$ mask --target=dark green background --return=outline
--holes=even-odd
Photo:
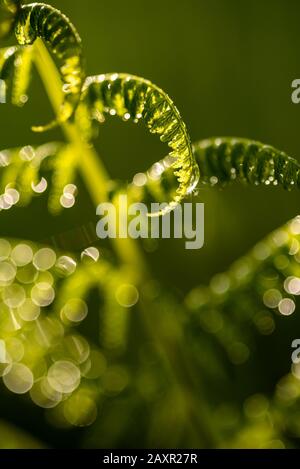
[[[228,135],[252,138],[271,144],[300,159],[300,107],[291,103],[291,82],[300,76],[300,42],[299,25],[300,3],[296,1],[272,0],[243,2],[236,0],[206,0],[165,1],[117,0],[113,2],[95,0],[60,0],[51,3],[70,17],[82,35],[88,75],[114,71],[127,72],[146,77],[167,91],[174,100],[186,121],[193,141],[211,136]],[[207,282],[214,273],[225,270],[232,261],[245,252],[263,236],[298,213],[298,192],[289,193],[277,188],[253,188],[233,186],[223,191],[215,189],[201,189],[197,201],[205,203],[206,241],[201,251],[186,251],[182,242],[164,241],[156,252],[148,256],[156,276],[172,287],[184,292],[197,284]],[[111,119],[102,128],[96,144],[112,177],[130,180],[135,173],[145,169],[166,154],[167,149],[143,128]],[[46,200],[38,199],[28,208],[13,210],[0,216],[0,235],[43,240],[95,221],[94,207],[82,189],[76,207],[57,219],[47,215]],[[22,109],[12,108],[10,104],[0,105],[1,148],[38,143],[61,138],[59,131],[38,135],[30,131],[30,124],[47,122],[52,113],[38,77],[34,77],[29,103]],[[39,411],[23,405],[17,397],[6,394],[6,400],[0,402],[0,410],[4,416],[35,432],[42,420]],[[43,428],[41,438],[59,444],[57,435],[50,429]],[[29,415],[26,410],[36,416],[37,423],[28,423]],[[15,43],[12,36],[7,44]],[[8,409],[14,407],[16,416]]]

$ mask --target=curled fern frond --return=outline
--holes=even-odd
[[[199,141],[192,146],[195,159],[200,169],[201,179],[198,185],[223,186],[234,181],[254,185],[281,186],[288,190],[300,187],[300,163],[295,159],[289,156],[284,152],[273,147],[259,142],[243,138],[217,137]],[[152,166],[147,172],[136,174],[128,188],[131,197],[137,201],[148,201],[154,198],[158,201],[165,200],[166,195],[176,191],[176,180],[170,168],[170,159],[166,157]]]
[[[2,39],[9,35],[12,31],[18,15],[20,8],[21,0],[0,0],[0,39]]]
[[[193,154],[188,132],[179,112],[167,94],[149,81],[135,76],[124,74],[108,74],[88,78],[84,86],[82,100],[91,111],[92,116],[102,121],[105,114],[117,115],[125,121],[132,119],[136,123],[142,120],[153,134],[158,134],[162,142],[166,143],[173,150],[170,154],[171,166],[175,173],[179,186],[173,199],[169,204],[165,212],[172,210],[185,196],[193,192],[199,180],[199,170]]]
[[[32,63],[33,53],[33,48],[29,46],[27,47],[17,46],[3,49],[0,50],[0,79],[4,81],[6,85],[6,92],[9,96],[9,99],[13,105],[22,106],[28,101],[27,91],[30,83]]]
[[[64,99],[57,118],[58,122],[64,122],[72,116],[78,104],[84,77],[81,38],[73,25],[67,17],[58,10],[48,5],[41,3],[34,3],[27,5],[23,5],[18,15],[15,31],[16,37],[20,45],[30,45],[34,43],[37,38],[43,39],[60,63],[60,72],[63,84]],[[44,131],[56,125],[57,120],[47,125],[35,127],[34,130],[39,131]]]
[[[204,140],[194,144],[193,149],[195,157],[200,168],[203,182],[213,185],[218,184],[225,184],[234,180],[256,185],[264,184],[267,185],[280,185],[287,189],[300,186],[300,164],[293,158],[271,146],[258,142],[246,139],[238,138],[225,138],[221,137]]]

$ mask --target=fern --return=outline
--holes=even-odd
[[[0,0],[0,39],[2,39],[9,35],[13,29],[18,15],[21,3],[21,0]]]
[[[159,135],[162,142],[167,143],[173,150],[170,154],[172,161],[171,165],[179,184],[174,198],[167,210],[171,210],[187,195],[192,193],[199,180],[199,170],[193,156],[190,140],[186,127],[176,107],[169,97],[160,89],[147,80],[130,75],[122,74],[109,74],[88,78],[85,84],[82,99],[93,117],[103,120],[102,116],[107,114],[120,116],[125,122],[131,119],[136,123],[141,120],[145,122],[151,133]]]
[[[73,114],[79,101],[84,77],[81,40],[75,28],[68,18],[58,10],[48,5],[41,3],[34,3],[27,5],[23,5],[17,17],[15,28],[16,37],[20,45],[28,45],[33,44],[38,37],[44,40],[54,55],[60,61],[60,71],[63,82],[64,100],[57,119],[61,122],[68,120]],[[46,126],[35,127],[35,131],[42,131],[54,127],[55,121]]]
[[[197,188],[205,185],[221,187],[234,182],[238,182],[257,186],[261,184],[268,186],[281,186],[288,191],[300,186],[300,165],[297,160],[269,145],[243,138],[218,137],[198,141],[192,145],[194,157],[199,167],[201,176]],[[170,160],[168,156],[154,164],[147,172],[136,174],[128,188],[130,196],[135,200],[147,202],[154,199],[158,201],[166,200],[169,194],[173,194],[176,190],[176,180],[170,168]]]
[[[29,393],[38,406],[53,410],[51,416],[64,424],[84,426],[95,422],[98,400],[112,398],[99,424],[103,434],[109,434],[108,446],[120,444],[120,428],[122,424],[122,437],[136,430],[136,421],[131,414],[144,415],[146,409],[149,422],[144,441],[150,442],[151,446],[218,445],[218,430],[227,446],[239,445],[239,424],[232,424],[230,438],[221,432],[222,418],[215,423],[213,410],[223,397],[219,392],[221,386],[232,391],[228,360],[219,360],[220,350],[235,365],[245,364],[255,346],[257,332],[264,335],[272,333],[279,317],[293,314],[299,292],[299,270],[300,223],[298,217],[272,234],[226,272],[213,278],[209,286],[195,288],[180,305],[178,295],[164,292],[144,266],[142,257],[131,240],[114,240],[118,258],[112,262],[93,248],[88,248],[81,254],[68,254],[27,241],[0,240],[0,373],[7,388],[16,393]],[[106,74],[84,79],[81,40],[73,25],[61,12],[48,5],[39,3],[24,5],[12,0],[0,0],[0,38],[14,29],[19,45],[0,51],[0,78],[5,81],[11,102],[18,105],[25,104],[33,62],[37,65],[57,117],[56,121],[35,130],[44,130],[60,123],[67,142],[3,150],[0,154],[0,209],[5,210],[17,204],[28,204],[34,195],[43,193],[49,184],[49,211],[56,213],[65,206],[64,197],[74,203],[76,192],[75,179],[80,173],[96,205],[104,197],[113,199],[117,190],[125,191],[133,201],[169,201],[168,207],[162,214],[172,209],[201,184],[222,185],[235,180],[252,184],[279,185],[289,189],[300,185],[300,163],[270,146],[240,138],[213,138],[192,145],[185,125],[176,107],[167,94],[146,79],[126,74]],[[107,177],[90,142],[94,137],[94,121],[103,122],[108,115],[117,115],[125,121],[141,122],[173,150],[167,157],[153,165],[146,174],[138,173],[127,189]],[[285,434],[275,421],[279,414],[293,421],[277,394],[269,403],[272,428],[265,431],[265,442]],[[82,335],[90,319],[98,341],[98,346]],[[247,420],[244,425],[245,436],[261,430],[264,422],[255,425]],[[59,64],[58,75],[40,38],[44,41]],[[93,312],[90,300],[95,291],[98,298]],[[136,306],[139,312],[137,320],[132,313]],[[206,392],[204,383],[214,384]],[[169,408],[174,409],[171,420]]]

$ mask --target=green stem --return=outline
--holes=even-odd
[[[160,313],[145,297],[141,295],[140,307],[146,331],[155,345],[161,357],[170,380],[181,401],[187,410],[187,423],[194,432],[200,435],[205,446],[211,446],[216,440],[214,432],[209,422],[206,403],[202,401],[194,386],[192,373],[188,372],[190,367],[182,344],[171,334],[167,337],[161,330],[162,319]],[[109,177],[105,168],[92,145],[83,139],[81,130],[75,122],[65,122],[60,125],[67,140],[73,145],[74,151],[78,151],[78,167],[95,206],[97,206],[102,202],[107,201]],[[54,63],[41,39],[37,39],[35,43],[35,63],[44,85],[55,114],[58,115],[63,96],[61,79]],[[137,283],[141,286],[150,279],[143,256],[136,242],[129,238],[112,240],[116,252],[121,262],[131,268],[135,276]],[[178,319],[173,315],[174,324],[179,327]],[[194,390],[197,398],[190,398]]]
[[[93,200],[97,205],[102,201],[107,200],[107,183],[109,179],[108,174],[92,145],[87,144],[81,137],[82,133],[74,123],[66,122],[60,125],[67,140],[74,145],[74,149],[77,149],[80,154],[79,161],[80,169],[85,180],[88,180],[88,186]],[[35,63],[44,85],[48,96],[55,113],[58,114],[62,101],[63,94],[62,89],[62,83],[56,67],[48,52],[46,47],[41,39],[37,39],[35,43]]]

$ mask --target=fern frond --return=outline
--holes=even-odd
[[[63,122],[69,119],[73,114],[79,101],[84,77],[82,50],[81,38],[73,25],[67,17],[58,10],[48,5],[41,3],[34,3],[27,5],[23,5],[18,15],[15,30],[16,37],[20,45],[32,45],[38,37],[45,41],[53,54],[59,60],[61,78],[64,84],[63,86],[64,98],[61,108],[57,117],[58,122]],[[40,126],[35,128],[36,131],[43,131],[57,125],[55,121],[46,126]]]
[[[193,150],[202,175],[202,182],[214,185],[218,183],[225,184],[234,180],[256,185],[280,185],[287,189],[300,186],[300,165],[298,161],[273,147],[262,143],[246,139],[238,138],[219,137],[201,141],[193,145]]]
[[[50,166],[54,165],[52,159],[58,154],[62,145],[54,142],[37,147],[28,146],[19,148],[4,150],[0,152],[0,200],[1,209],[3,205],[7,204],[6,208],[10,208],[17,203],[21,205],[26,205],[30,203],[33,196],[41,194],[47,189],[47,182],[44,176]],[[15,191],[16,200],[11,200],[10,191]],[[53,189],[55,192],[56,188],[54,183]]]
[[[242,138],[218,137],[199,141],[192,145],[194,157],[200,169],[201,179],[198,185],[222,186],[234,182],[240,182],[257,186],[261,184],[268,186],[281,186],[288,190],[300,187],[300,163],[295,159],[289,156],[284,152],[273,147],[256,141]],[[168,156],[149,168],[148,172],[136,174],[128,188],[129,193],[133,200],[147,202],[152,199],[162,202],[167,195],[176,192],[176,180],[170,168],[170,161]]]
[[[62,198],[69,198],[71,203],[75,200],[75,193],[78,189],[73,185],[76,176],[78,157],[78,150],[74,149],[73,145],[63,145],[57,152],[54,158],[48,160],[47,170],[52,171],[51,186],[51,192],[49,196],[49,209],[51,213],[56,214],[62,210],[64,205]],[[71,188],[67,191],[68,187]]]
[[[2,39],[9,35],[12,31],[20,9],[21,0],[0,0],[0,39]]]
[[[9,98],[13,105],[22,106],[28,101],[27,91],[30,83],[32,63],[33,53],[33,48],[29,46],[27,47],[17,46],[3,49],[0,50],[0,79],[4,81],[6,85],[6,91],[9,95]]]
[[[166,143],[173,150],[170,154],[171,167],[174,171],[179,185],[173,199],[165,211],[170,211],[187,195],[193,191],[199,180],[199,170],[194,158],[189,136],[185,125],[176,107],[168,95],[155,85],[145,79],[125,74],[108,74],[88,78],[84,86],[82,100],[91,111],[92,116],[102,120],[104,115],[117,115],[125,121],[131,119],[136,123],[142,120],[153,134],[158,134],[162,142]]]

